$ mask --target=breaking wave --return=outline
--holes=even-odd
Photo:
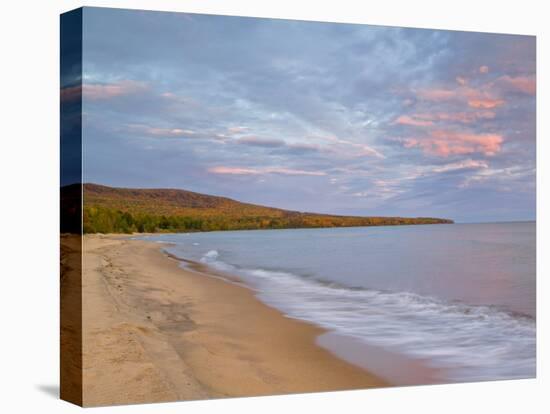
[[[212,249],[199,260],[220,271],[235,274],[257,291],[257,296],[265,303],[280,310],[289,317],[308,321],[335,333],[352,337],[369,344],[378,345],[411,357],[428,360],[435,367],[445,369],[449,381],[475,381],[534,377],[536,369],[536,322],[531,316],[507,312],[494,306],[475,306],[457,302],[448,302],[435,298],[408,292],[396,292],[347,287],[336,283],[328,283],[284,271],[242,268],[223,262],[218,251]]]

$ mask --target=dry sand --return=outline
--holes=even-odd
[[[386,386],[385,382],[357,367],[341,360],[315,344],[315,338],[325,331],[312,325],[285,317],[277,311],[261,303],[250,289],[201,273],[182,269],[177,261],[162,252],[159,244],[107,236],[84,236],[83,281],[83,405],[88,406],[213,398],[328,391]]]

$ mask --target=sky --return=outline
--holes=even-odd
[[[145,188],[178,188],[292,210],[351,215],[426,216],[450,218],[460,222],[535,220],[535,69],[535,37],[511,35],[191,14],[84,8],[83,39],[83,111],[84,181],[114,186]]]

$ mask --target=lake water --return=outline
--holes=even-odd
[[[445,373],[441,381],[468,381],[535,377],[536,330],[535,325],[535,222],[517,223],[468,224],[242,231],[154,235],[144,239],[174,243],[166,249],[176,256],[206,264],[219,271],[235,275],[256,290],[260,300],[280,310],[288,316],[313,323],[343,337],[421,361]]]

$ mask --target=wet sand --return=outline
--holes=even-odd
[[[318,327],[286,317],[276,310],[261,303],[249,289],[194,270],[181,269],[178,261],[162,252],[160,244],[108,236],[88,235],[83,238],[83,404],[87,406],[297,393],[359,389],[387,386],[387,382],[359,367],[340,359],[316,343],[317,338],[325,332]]]

